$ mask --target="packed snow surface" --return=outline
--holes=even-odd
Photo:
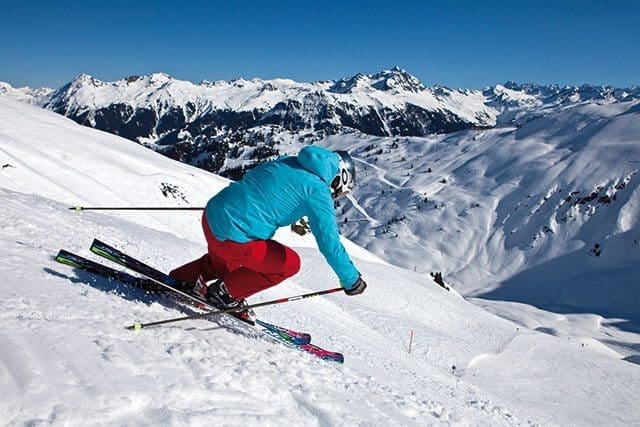
[[[333,295],[261,309],[257,314],[268,321],[312,333],[314,344],[345,353],[345,365],[323,361],[240,330],[230,330],[217,321],[197,320],[135,332],[123,329],[134,320],[149,321],[181,315],[167,300],[153,298],[119,284],[56,263],[54,257],[60,247],[93,258],[87,248],[96,236],[165,271],[202,254],[204,247],[197,212],[135,213],[77,212],[66,209],[75,205],[200,205],[227,184],[224,179],[168,159],[131,142],[78,125],[54,113],[0,97],[0,165],[0,214],[0,421],[10,425],[166,424],[295,425],[447,425],[633,425],[640,421],[640,367],[595,340],[573,336],[558,336],[501,318],[433,284],[428,275],[392,266],[346,240],[345,244],[370,287],[360,296]],[[301,274],[251,299],[251,303],[335,286],[338,282],[309,236],[299,237],[284,229],[276,237],[297,250],[303,259]],[[414,331],[413,351],[408,352],[410,331]]]

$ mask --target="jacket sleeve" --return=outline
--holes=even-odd
[[[340,241],[339,231],[335,213],[333,200],[327,186],[326,191],[315,190],[309,199],[309,210],[307,215],[311,229],[318,245],[319,249],[331,267],[337,275],[343,287],[349,288],[356,282],[359,277],[359,273],[353,264],[344,247]]]

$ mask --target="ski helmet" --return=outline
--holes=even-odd
[[[334,152],[339,155],[340,159],[338,174],[335,176],[330,185],[332,196],[335,200],[353,189],[355,183],[356,177],[355,163],[354,161],[347,151],[339,150]]]

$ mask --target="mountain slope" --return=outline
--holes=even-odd
[[[351,239],[394,264],[422,272],[443,271],[456,288],[464,294],[529,303],[548,309],[571,313],[587,312],[639,321],[637,303],[640,290],[633,278],[640,274],[640,192],[640,111],[637,102],[602,105],[587,104],[565,109],[528,122],[520,127],[468,132],[425,138],[370,138],[358,136],[328,138],[327,145],[332,148],[349,147],[357,157],[362,171],[353,197],[341,207],[344,233]]]
[[[444,423],[505,425],[522,424],[632,424],[640,415],[635,399],[640,389],[638,366],[621,360],[616,353],[586,339],[561,339],[523,328],[489,313],[432,284],[425,276],[388,265],[348,243],[348,249],[371,286],[359,297],[336,296],[272,307],[259,313],[267,319],[312,332],[317,343],[346,353],[346,365],[330,364],[202,320],[134,333],[121,328],[133,319],[148,320],[176,316],[176,310],[140,297],[136,292],[56,263],[52,257],[60,247],[83,253],[93,237],[103,238],[164,270],[201,254],[204,243],[197,233],[197,214],[185,221],[186,226],[174,226],[183,214],[131,214],[127,220],[120,215],[67,211],[71,199],[91,202],[107,189],[106,202],[160,203],[164,197],[157,184],[168,179],[190,201],[199,202],[225,183],[219,178],[170,160],[118,138],[80,126],[44,110],[4,99],[0,101],[0,163],[14,162],[0,173],[0,242],[0,292],[0,389],[6,390],[0,415],[11,423],[88,423],[98,419],[106,423],[184,423],[281,424],[282,420],[302,424],[350,424],[363,423],[393,425]],[[256,297],[255,301],[331,286],[335,279],[310,239],[282,230],[280,238],[300,252],[304,267],[297,277]],[[408,355],[406,347],[410,329],[415,332],[414,350]],[[57,172],[49,165],[58,162]]]

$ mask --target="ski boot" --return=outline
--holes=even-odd
[[[239,300],[234,299],[228,292],[222,279],[219,279],[208,285],[206,292],[206,300],[213,305],[221,310],[225,310],[233,308],[240,308],[247,305],[246,300],[243,299]],[[252,309],[239,309],[238,311],[230,312],[229,314],[243,321],[254,324],[256,317]]]
[[[184,281],[176,280],[175,288],[203,302],[204,303],[208,302],[207,297],[207,286],[205,281],[201,274],[199,275],[195,282],[188,282]],[[206,309],[206,306],[203,304],[194,304],[193,302],[189,302],[193,305],[201,309]]]

